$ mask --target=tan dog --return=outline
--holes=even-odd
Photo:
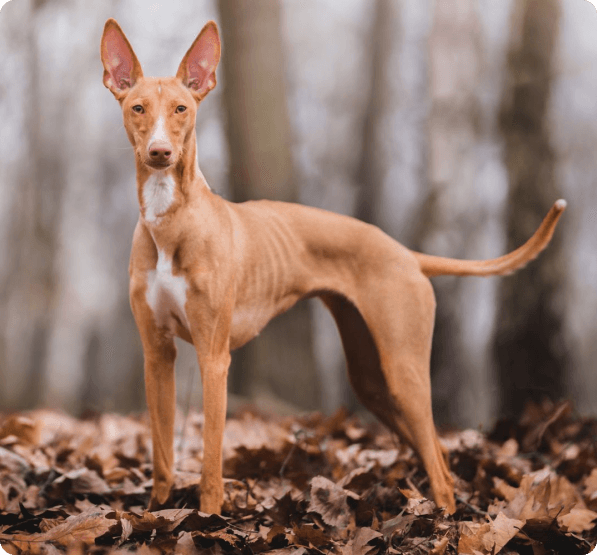
[[[215,72],[220,56],[220,40],[215,22],[207,23],[182,60],[175,78],[146,78],[129,43],[115,20],[107,20],[101,45],[105,84],[121,104],[126,131],[135,153],[140,217],[134,233],[130,265],[130,300],[144,349],[146,394],[152,426],[154,480],[150,507],[157,508],[168,501],[173,480],[173,432],[175,408],[175,335],[195,345],[202,377],[205,413],[203,470],[200,485],[201,511],[220,512],[223,499],[222,446],[227,400],[226,390],[230,351],[253,339],[270,320],[305,297],[319,296],[331,311],[337,323],[345,349],[351,381],[360,400],[392,430],[408,441],[422,458],[436,503],[451,512],[455,510],[453,482],[434,428],[431,405],[429,366],[435,307],[434,293],[428,277],[442,274],[487,276],[511,273],[535,257],[548,244],[566,201],[557,201],[531,239],[516,251],[497,259],[485,261],[459,261],[412,252],[375,227],[351,218],[300,205],[262,200],[235,205],[212,193],[199,169],[196,150],[195,119],[198,104],[216,84]]]

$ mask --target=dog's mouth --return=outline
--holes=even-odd
[[[157,169],[161,170],[166,169],[172,166],[174,161],[170,160],[166,161],[146,160],[145,163],[147,166],[153,169]]]

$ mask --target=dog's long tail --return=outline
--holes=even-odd
[[[532,237],[519,248],[503,256],[494,259],[484,260],[463,260],[447,258],[414,252],[424,274],[429,277],[441,275],[472,276],[481,276],[504,275],[509,274],[521,268],[536,257],[550,242],[557,223],[567,204],[565,200],[561,199],[556,201]]]

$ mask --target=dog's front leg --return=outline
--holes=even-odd
[[[201,511],[208,513],[219,513],[223,502],[222,457],[222,447],[226,415],[227,399],[227,378],[230,361],[230,355],[227,350],[217,355],[209,355],[205,356],[199,353],[199,363],[201,371],[203,390],[204,422],[203,436],[204,448],[202,473],[200,486],[201,492]]]
[[[149,353],[145,352],[145,389],[151,424],[153,455],[153,485],[150,504],[150,510],[157,510],[166,503],[170,495],[173,479],[174,451],[173,447],[176,398],[175,385],[175,369],[176,347],[172,338],[164,339],[158,342],[158,348]]]
[[[212,274],[207,274],[204,281],[196,282],[194,286],[197,293],[187,301],[186,309],[191,330],[191,334],[196,351],[202,379],[204,420],[203,433],[203,463],[200,484],[200,507],[202,512],[211,513],[220,513],[223,500],[222,457],[222,448],[227,406],[227,378],[230,361],[230,335],[233,304],[233,297],[230,292],[233,284],[228,288],[221,286],[227,281],[224,276],[219,275],[219,281],[211,282]]]
[[[144,369],[146,400],[150,417],[153,458],[153,485],[149,509],[156,510],[162,507],[168,501],[173,481],[174,448],[173,450],[176,394],[175,387],[175,370],[176,348],[173,337],[165,333],[156,326],[154,317],[144,298],[144,295],[136,295],[131,289],[131,304],[142,342],[144,355]]]

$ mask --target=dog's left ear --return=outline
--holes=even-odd
[[[214,88],[216,84],[216,76],[215,72],[220,58],[220,40],[217,26],[214,21],[209,21],[203,28],[184,57],[179,67],[176,75],[191,92],[198,102],[204,98],[210,90]]]
[[[128,92],[143,75],[142,69],[130,44],[119,25],[114,19],[110,18],[106,22],[101,42],[101,60],[104,67],[103,83],[112,93],[121,102]]]

